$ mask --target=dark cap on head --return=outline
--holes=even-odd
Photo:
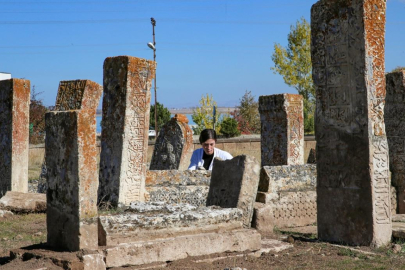
[[[201,144],[210,139],[217,141],[217,138],[216,133],[214,129],[204,129],[201,133],[199,139],[200,144]]]

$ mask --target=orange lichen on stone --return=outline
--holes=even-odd
[[[96,110],[98,106],[103,90],[101,85],[92,81],[88,80],[73,80],[71,81],[61,81],[59,85],[57,97],[56,102],[55,111],[65,111],[70,110],[89,109]]]
[[[30,81],[21,79],[0,80],[0,105],[2,109],[0,112],[0,140],[2,143],[0,146],[1,157],[0,158],[0,174],[3,178],[0,182],[0,195],[10,191],[28,192],[28,165],[29,131],[29,115],[30,93]]]
[[[176,121],[188,124],[189,122],[188,118],[183,114],[175,114],[175,116],[173,117]]]

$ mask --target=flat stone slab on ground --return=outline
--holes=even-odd
[[[224,232],[214,233],[207,233],[181,236],[172,238],[159,239],[152,241],[142,241],[117,245],[116,247],[104,248],[106,267],[117,267],[127,265],[139,265],[157,262],[173,261],[186,258],[186,257],[206,255],[225,252],[258,251],[261,247],[261,235],[254,230],[248,229],[242,229]]]
[[[3,209],[18,213],[35,213],[46,212],[46,194],[27,193],[11,191],[8,191],[0,200],[0,208]]]
[[[234,208],[230,208],[224,209],[216,207],[201,207],[197,208],[189,204],[182,204],[150,203],[135,202],[127,210],[135,212],[116,215],[101,215],[99,218],[99,244],[100,246],[117,244],[143,240],[150,240],[158,238],[172,237],[177,235],[192,234],[214,231],[222,231],[236,229],[242,227],[242,210]]]

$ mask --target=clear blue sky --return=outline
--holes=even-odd
[[[25,78],[30,80],[43,100],[45,105],[54,105],[60,80],[89,79],[102,84],[103,68],[103,60],[108,56],[129,55],[144,58],[153,59],[153,53],[146,45],[152,38],[151,16],[156,19],[157,76],[158,100],[168,107],[188,107],[197,106],[202,94],[208,93],[213,95],[219,106],[236,106],[246,90],[250,90],[256,99],[260,96],[287,92],[296,94],[296,90],[285,85],[281,76],[273,73],[269,68],[274,65],[271,59],[274,43],[279,43],[285,46],[290,28],[301,16],[309,20],[311,6],[317,1],[297,0],[274,1],[262,0],[134,0],[123,1],[115,0],[85,1],[27,0],[0,0],[0,71],[11,73],[14,78]],[[398,66],[405,66],[405,0],[387,0],[386,50],[386,70],[389,71]]]

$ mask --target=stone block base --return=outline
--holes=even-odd
[[[161,238],[202,233],[224,231],[242,228],[242,212],[240,209],[232,208],[223,209],[215,207],[202,207],[198,208],[188,204],[173,204],[173,205],[162,203],[144,203],[138,202],[132,204],[127,211],[133,211],[134,213],[127,213],[119,215],[104,215],[99,217],[99,227],[98,240],[100,246],[115,245],[122,243],[127,243],[135,241],[150,240]]]
[[[11,191],[8,191],[0,200],[0,208],[14,212],[21,213],[35,213],[46,212],[46,195],[44,194],[27,193]]]
[[[241,229],[219,233],[207,233],[191,235],[186,235],[173,238],[158,239],[153,241],[140,241],[131,243],[121,244],[117,246],[104,249],[106,267],[118,267],[126,265],[139,265],[157,262],[171,261],[183,259],[189,256],[197,256],[225,252],[239,252],[249,250],[259,250],[261,247],[261,236],[257,231],[248,229]]]
[[[257,198],[259,202],[255,203],[253,222],[253,226],[261,232],[272,232],[275,227],[281,228],[282,227],[296,227],[309,225],[315,223],[317,218],[316,191],[307,191],[305,192],[282,192],[278,194],[268,193],[263,193],[259,192]]]

